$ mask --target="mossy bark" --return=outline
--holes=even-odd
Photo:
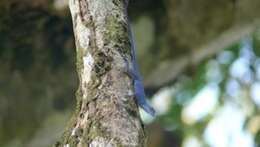
[[[131,46],[128,33],[129,28],[126,11],[127,6],[127,2],[123,0],[70,0],[70,8],[72,16],[77,52],[77,67],[80,83],[77,95],[78,106],[75,114],[61,141],[56,143],[56,146],[68,147],[107,146],[115,147],[128,146],[139,147],[144,146],[145,140],[144,129],[138,112],[138,108],[134,100],[133,84],[131,79],[125,73],[130,58]]]

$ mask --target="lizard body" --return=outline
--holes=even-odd
[[[150,106],[146,100],[146,97],[143,84],[140,73],[136,58],[136,52],[135,54],[136,49],[134,40],[133,39],[133,35],[130,24],[129,25],[129,37],[131,45],[131,52],[132,68],[129,67],[129,65],[127,65],[128,71],[128,73],[133,80],[134,84],[134,92],[136,101],[139,107],[140,107],[149,114],[153,116],[155,116],[155,110]]]

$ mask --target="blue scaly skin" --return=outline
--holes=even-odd
[[[130,32],[129,30],[131,45],[132,63],[133,67],[131,68],[129,67],[128,62],[126,62],[127,64],[128,72],[127,70],[129,76],[133,79],[134,85],[134,92],[136,101],[139,107],[140,107],[146,112],[152,116],[155,116],[155,110],[150,106],[146,100],[146,97],[142,80],[140,75],[139,68],[137,63],[135,51],[136,49],[135,44],[133,38],[131,27],[132,26],[129,26]]]

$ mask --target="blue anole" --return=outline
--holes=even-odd
[[[130,24],[129,25],[129,37],[131,45],[131,54],[132,69],[129,65],[127,61],[127,66],[128,70],[127,72],[133,80],[134,84],[134,92],[136,101],[139,107],[140,107],[149,114],[153,116],[155,116],[155,110],[150,106],[146,100],[146,97],[142,80],[139,70],[138,63],[137,65],[136,55],[135,51],[136,51],[135,43],[133,37],[133,35]]]

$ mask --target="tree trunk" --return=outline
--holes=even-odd
[[[78,103],[76,112],[68,128],[65,132],[62,140],[56,143],[56,146],[69,147],[100,147],[107,146],[111,147],[118,146],[131,146],[135,147],[144,146],[145,140],[144,129],[138,112],[138,108],[134,100],[133,83],[131,79],[125,72],[127,69],[127,62],[130,61],[131,45],[129,39],[129,29],[126,10],[127,6],[126,0],[70,0],[70,8],[72,16],[75,39],[77,51],[77,68],[80,82],[77,94],[77,99]]]

